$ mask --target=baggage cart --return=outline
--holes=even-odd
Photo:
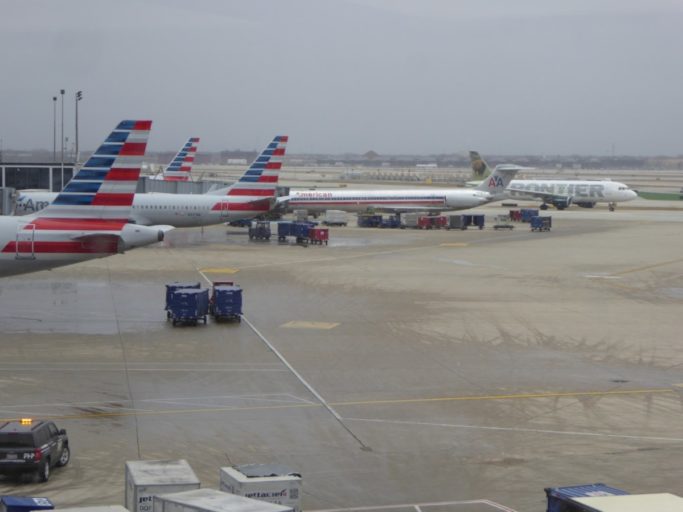
[[[324,228],[314,227],[309,230],[309,238],[311,244],[316,244],[320,245],[324,244],[327,245],[329,238],[329,228]]]
[[[249,240],[270,240],[271,234],[270,221],[255,220],[251,222],[249,229]]]
[[[287,237],[294,237],[297,243],[303,243],[307,244],[309,241],[309,233],[311,228],[316,225],[316,223],[306,222],[296,222],[282,221],[278,223],[278,240],[282,242],[286,241]]]
[[[530,219],[530,225],[531,231],[550,231],[552,224],[552,218],[549,216],[535,216]]]
[[[509,213],[509,217],[511,221],[516,222],[521,222],[522,220],[521,214],[521,210],[510,210]]]
[[[126,509],[132,512],[153,512],[153,496],[158,494],[194,490],[200,488],[200,481],[186,460],[148,460],[126,461],[125,466],[125,493],[124,500]]]
[[[293,512],[293,507],[282,505],[212,489],[198,489],[196,490],[165,494],[156,494],[153,499],[153,512]]]
[[[485,227],[485,215],[481,214],[469,214],[465,215],[466,219],[466,227],[470,226],[474,226],[481,230]]]
[[[520,210],[521,223],[522,222],[530,222],[532,217],[538,216],[539,214],[539,209],[525,208]]]
[[[169,304],[172,293],[177,290],[185,288],[188,289],[199,289],[201,286],[199,282],[191,283],[174,282],[166,284],[165,303],[165,309],[168,320],[171,317],[169,309]]]
[[[242,291],[241,287],[230,282],[213,282],[212,292],[209,309],[210,313],[216,321],[225,320],[241,322],[242,308]]]
[[[175,291],[171,294],[169,305],[170,318],[174,327],[179,323],[184,324],[197,325],[200,319],[206,324],[209,304],[209,289],[182,288]]]
[[[564,512],[569,510],[579,512],[590,510],[580,506],[575,500],[576,498],[592,496],[617,496],[630,495],[625,491],[607,486],[601,483],[573,486],[549,488],[544,488],[547,498],[547,512]]]
[[[244,497],[252,497],[264,501],[290,507],[296,512],[301,512],[302,486],[302,478],[300,473],[293,471],[286,466],[278,464],[247,464],[220,468],[220,490]]]
[[[55,508],[53,503],[47,498],[41,497],[8,496],[0,496],[0,512],[26,512],[42,510],[51,510]]]

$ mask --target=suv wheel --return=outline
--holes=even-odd
[[[41,467],[38,471],[38,478],[40,482],[46,482],[49,480],[50,474],[50,467],[49,460],[45,460],[42,465]]]
[[[59,459],[58,458],[57,466],[61,467],[67,465],[70,459],[70,453],[69,446],[65,444],[61,455]]]

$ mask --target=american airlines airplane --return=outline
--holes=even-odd
[[[150,177],[150,179],[168,181],[189,181],[199,141],[199,137],[191,137],[184,145],[161,174]]]
[[[234,220],[252,218],[269,211],[275,204],[278,179],[289,136],[276,136],[270,144],[264,149],[238,181],[229,187],[206,194],[183,194],[149,193],[135,194],[129,221],[141,225],[166,224],[176,227],[191,227],[206,226],[228,222]],[[56,193],[35,191],[20,191],[16,200],[15,215],[21,215],[34,212],[50,204],[57,195]]]
[[[126,249],[147,245],[163,240],[164,232],[170,230],[172,226],[159,226],[151,227],[129,224],[127,220],[130,212],[152,121],[128,120],[118,124],[105,141],[49,205],[38,213],[28,216],[0,216],[0,277],[21,274],[58,267],[90,259],[103,257],[119,253]]]
[[[395,213],[418,212],[435,212],[459,210],[473,208],[506,197],[504,191],[520,167],[513,165],[498,165],[490,176],[474,189],[434,188],[375,190],[332,190],[292,191],[288,197],[278,198],[278,202],[292,209],[305,209],[312,212],[334,209],[355,212],[370,210]]]
[[[609,180],[570,180],[535,179],[531,180],[512,180],[506,190],[508,197],[519,199],[540,199],[542,203],[539,208],[543,210],[547,210],[549,203],[559,210],[563,210],[573,204],[586,208],[592,208],[598,203],[607,203],[610,211],[614,211],[618,202],[631,201],[637,197],[637,193],[622,183]],[[480,172],[483,166],[483,173],[490,172],[490,168],[477,152],[470,152],[472,167],[475,173]]]

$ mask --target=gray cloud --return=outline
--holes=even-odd
[[[202,137],[202,149],[259,148],[275,133],[289,133],[293,152],[315,152],[444,153],[475,147],[490,153],[609,153],[613,143],[619,154],[682,154],[678,129],[683,113],[680,92],[683,76],[679,53],[683,45],[683,8],[676,1],[601,1],[549,2],[541,0],[504,1],[331,0],[171,1],[5,0],[0,25],[0,43],[5,50],[1,87],[0,134],[6,148],[52,147],[52,97],[61,87],[67,88],[66,117],[69,135],[73,130],[73,92],[81,88],[86,96],[81,105],[82,147],[93,147],[119,119],[126,117],[152,118],[155,122],[149,149],[176,149],[190,134]]]

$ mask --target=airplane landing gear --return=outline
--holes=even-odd
[[[610,211],[615,211],[616,207],[616,203],[614,202],[610,202],[608,205],[609,212]]]
[[[538,207],[541,208],[539,209],[544,211],[548,209],[548,205],[545,203],[543,203]]]

